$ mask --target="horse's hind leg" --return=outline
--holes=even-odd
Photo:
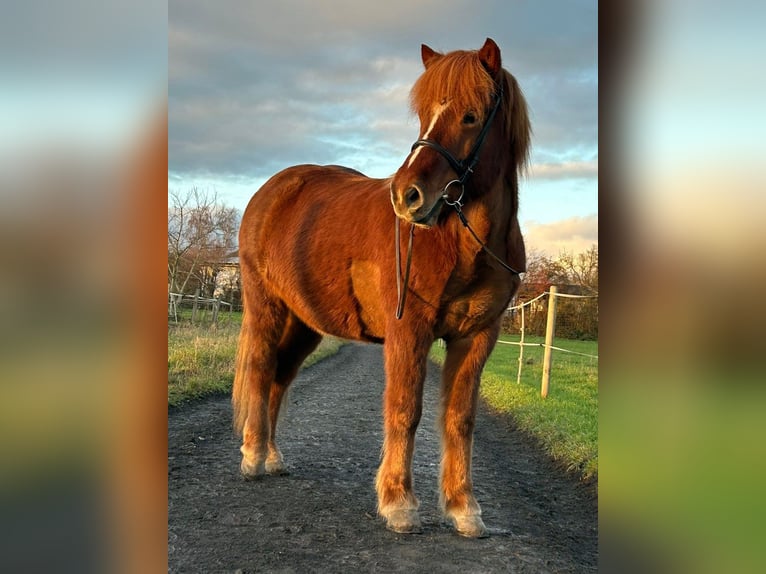
[[[266,469],[267,447],[270,432],[269,413],[270,391],[275,380],[277,369],[278,346],[283,334],[288,312],[283,303],[266,296],[264,292],[256,289],[257,297],[248,297],[243,301],[245,305],[237,352],[236,367],[232,397],[235,430],[243,436],[243,442],[241,447],[242,459],[240,468],[243,475],[249,478],[264,474]]]
[[[276,377],[270,388],[269,403],[269,417],[270,425],[269,429],[268,452],[265,464],[265,471],[272,474],[284,473],[285,469],[282,455],[276,443],[276,432],[280,409],[288,387],[295,377],[301,365],[322,339],[321,335],[308,327],[291,312],[288,316],[284,331],[278,347]]]

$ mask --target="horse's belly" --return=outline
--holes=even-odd
[[[381,274],[379,265],[370,261],[353,261],[351,267],[351,275],[353,294],[358,303],[359,319],[366,337],[375,340],[382,340],[385,332],[385,318],[380,289],[380,278]]]
[[[318,332],[342,338],[371,342],[383,342],[385,327],[382,304],[380,298],[380,270],[377,264],[369,261],[354,261],[345,270],[333,269],[324,273],[306,273],[312,266],[290,264],[283,260],[282,265],[276,264],[270,265],[272,273],[267,273],[273,289],[290,309],[307,325]]]

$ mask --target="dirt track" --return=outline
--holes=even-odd
[[[435,419],[439,385],[439,367],[429,364],[422,421],[417,436],[414,468],[415,490],[421,502],[422,534],[405,536],[387,531],[375,512],[374,480],[382,439],[381,399],[383,388],[382,357],[380,346],[346,345],[339,353],[303,371],[294,383],[281,424],[280,446],[291,474],[246,483],[239,476],[239,443],[232,433],[230,403],[227,397],[212,399],[169,412],[169,572],[455,572],[592,572],[597,568],[597,505],[595,488],[563,475],[507,417],[494,415],[482,404],[474,438],[474,489],[491,537],[474,541],[459,537],[439,514],[436,494],[439,448]]]

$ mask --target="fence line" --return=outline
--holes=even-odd
[[[518,305],[508,307],[507,312],[520,311],[520,342],[497,341],[500,343],[519,346],[519,352],[517,376],[517,384],[520,384],[524,352],[524,347],[531,346],[544,348],[543,369],[541,384],[541,397],[545,398],[548,392],[553,351],[568,353],[598,360],[598,355],[580,352],[552,345],[557,322],[556,303],[556,298],[583,299],[597,299],[599,294],[581,295],[562,293],[558,293],[556,286],[551,286],[549,291],[545,291],[533,298]],[[549,297],[547,319],[545,329],[545,343],[528,343],[524,342],[526,328],[525,313],[525,307],[529,306],[545,297]]]
[[[534,302],[544,297],[548,296],[549,293],[547,291],[542,293],[534,298],[519,305],[514,306],[506,308],[508,311],[520,309],[526,306],[530,305]]]
[[[498,340],[497,343],[502,344],[521,346],[534,347],[540,347],[544,348],[546,347],[545,343],[535,343],[513,342]],[[591,358],[598,359],[600,356],[575,351],[551,345],[549,347],[554,350],[574,354]]]
[[[586,357],[597,359],[599,358],[598,355],[594,355],[571,350],[551,345],[550,344],[550,348],[554,350],[565,352]]]
[[[556,295],[557,297],[570,298],[579,298],[583,299],[588,298],[598,298],[598,294],[588,295],[581,295],[562,293],[558,293],[557,291]],[[549,293],[545,292],[541,295],[546,295]]]
[[[221,305],[225,305],[229,307],[229,313],[234,309],[232,303],[215,298],[205,298],[201,297],[197,294],[191,295],[169,292],[168,295],[169,302],[168,311],[168,318],[172,317],[175,323],[178,323],[178,305],[186,301],[192,303],[192,323],[196,322],[198,306],[201,304],[206,306],[210,305],[212,309],[212,324],[217,325],[219,310]],[[203,314],[206,315],[206,308]]]
[[[201,303],[213,303],[217,302],[222,305],[227,305],[231,308],[232,303],[215,298],[206,298],[199,296],[185,294],[173,293],[169,293],[169,296],[176,299],[179,303],[184,298],[194,301],[195,297],[197,301]]]

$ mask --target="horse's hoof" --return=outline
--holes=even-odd
[[[286,476],[290,474],[286,467],[282,461],[275,462],[271,462],[267,461],[265,465],[265,470],[267,474],[277,476]]]
[[[416,510],[402,509],[393,511],[386,516],[386,527],[391,531],[404,534],[415,534],[423,532],[419,516]]]
[[[485,538],[489,536],[489,533],[482,520],[479,515],[464,515],[462,516],[453,516],[452,519],[453,523],[458,534],[468,538]]]
[[[284,461],[281,455],[277,454],[278,455],[270,455],[267,459],[265,463],[265,471],[267,474],[280,476],[289,474],[284,463]]]
[[[266,471],[265,464],[262,462],[256,462],[243,457],[240,467],[242,477],[246,480],[254,480],[263,476]]]

